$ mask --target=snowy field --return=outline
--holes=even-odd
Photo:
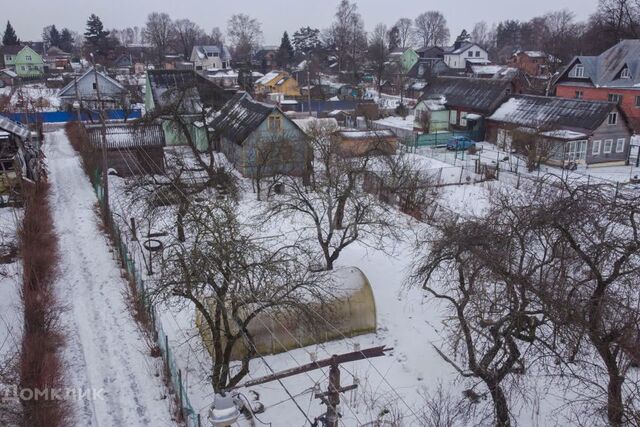
[[[35,110],[40,112],[53,111],[58,111],[61,104],[58,95],[58,89],[48,88],[43,84],[38,83],[36,84],[27,84],[19,87],[14,91],[10,100],[10,106],[20,110],[24,109],[25,105],[28,105],[29,110],[35,109]]]

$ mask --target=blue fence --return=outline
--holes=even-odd
[[[311,100],[311,110],[315,112],[327,112],[337,110],[355,110],[357,102],[353,101],[327,101]],[[308,112],[309,107],[309,103],[305,100],[300,100],[295,108],[299,112]]]
[[[474,141],[478,141],[482,140],[480,131],[471,130],[473,131],[443,131],[427,134],[418,135],[414,142],[416,147],[433,146],[445,146],[453,137],[465,137]]]
[[[23,123],[33,123],[37,122],[48,123],[63,123],[77,120],[78,116],[78,112],[56,111],[51,112],[23,113],[12,113],[4,114],[4,116],[16,122]],[[106,120],[113,120],[136,119],[142,117],[142,113],[140,109],[135,109],[126,111],[119,109],[115,110],[106,110]],[[81,120],[86,121],[99,121],[99,116],[98,112],[87,111],[81,113]]]

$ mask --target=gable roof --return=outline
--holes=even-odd
[[[458,46],[456,46],[456,45],[444,47],[443,50],[445,54],[456,55],[462,54],[463,53],[474,46],[479,48],[486,52],[487,51],[475,43],[471,42],[463,42]]]
[[[184,114],[196,114],[201,112],[203,107],[211,107],[215,109],[219,109],[231,98],[233,94],[192,70],[147,70],[147,77],[149,81],[151,93],[156,108],[161,109],[168,108],[181,97],[181,109]]]
[[[218,133],[237,144],[241,145],[253,131],[257,129],[264,120],[273,112],[279,110],[274,106],[255,101],[247,92],[238,92],[232,99],[227,102],[212,121],[212,125]]]
[[[584,74],[591,82],[595,87],[627,88],[640,87],[640,39],[634,39],[632,40],[623,40],[598,56],[578,56],[573,59],[566,68],[559,79],[566,78],[573,67],[578,63],[584,65]],[[632,78],[626,79],[620,79],[619,74],[626,65],[629,69]]]
[[[456,77],[446,77],[442,76],[435,79],[425,90],[421,99],[425,99],[443,96],[446,100],[446,105],[488,114],[492,113],[506,97],[511,89],[511,81],[506,79],[491,79]]]
[[[499,107],[489,119],[495,121],[521,126],[536,128],[542,127],[549,128],[561,128],[578,129],[592,131],[598,128],[607,118],[609,113],[617,108],[617,104],[612,102],[570,99],[566,98],[523,95],[511,98]]]
[[[282,72],[280,71],[271,71],[256,81],[255,84],[260,85],[266,85],[280,76]]]
[[[420,58],[410,69],[406,74],[407,77],[417,79],[425,79],[449,72],[450,68],[446,64],[443,59],[437,58]]]
[[[197,45],[193,47],[192,56],[194,52],[199,59],[206,59],[209,53],[213,54],[217,53],[221,60],[225,60],[230,59],[231,56],[227,47],[226,46],[208,45]]]
[[[91,67],[81,76],[76,80],[79,82],[83,80],[88,78],[95,79],[94,72],[97,72],[100,79],[104,80],[113,85],[120,91],[123,93],[127,93],[127,89],[118,82],[105,74],[99,71],[95,71],[94,67]],[[72,81],[61,89],[58,96],[62,97],[66,96],[71,97],[75,97],[76,95],[75,91],[76,85],[76,81]]]

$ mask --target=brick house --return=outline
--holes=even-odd
[[[551,71],[550,69],[555,60],[552,56],[540,51],[516,51],[508,61],[509,65],[519,69],[527,74],[527,75],[535,77],[548,77]]]
[[[598,56],[578,56],[574,58],[556,80],[555,87],[556,96],[566,98],[608,101],[618,103],[634,131],[640,131],[640,40],[623,40]]]
[[[517,148],[517,139],[526,135],[534,135],[536,142],[549,149],[547,163],[557,165],[573,162],[580,164],[605,166],[625,164],[629,157],[632,132],[625,115],[615,102],[582,100],[526,95],[511,98],[497,109],[487,120],[486,131],[486,140],[493,143],[506,150]]]

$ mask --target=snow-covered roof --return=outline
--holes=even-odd
[[[589,136],[584,133],[568,130],[559,129],[559,130],[548,131],[540,134],[551,138],[566,140],[572,140],[585,139]]]
[[[260,85],[266,85],[280,76],[281,72],[279,71],[272,71],[259,78],[255,83],[255,84]]]
[[[308,134],[310,130],[315,127],[319,127],[325,129],[333,129],[337,130],[339,127],[337,120],[333,118],[322,118],[308,117],[301,119],[293,119],[293,122],[306,133]]]
[[[7,68],[0,70],[0,73],[6,74],[8,76],[12,78],[17,78],[17,74],[12,70]]]
[[[0,129],[10,133],[18,136],[23,139],[27,139],[30,135],[29,130],[24,127],[20,124],[9,119],[3,116],[0,116]]]

